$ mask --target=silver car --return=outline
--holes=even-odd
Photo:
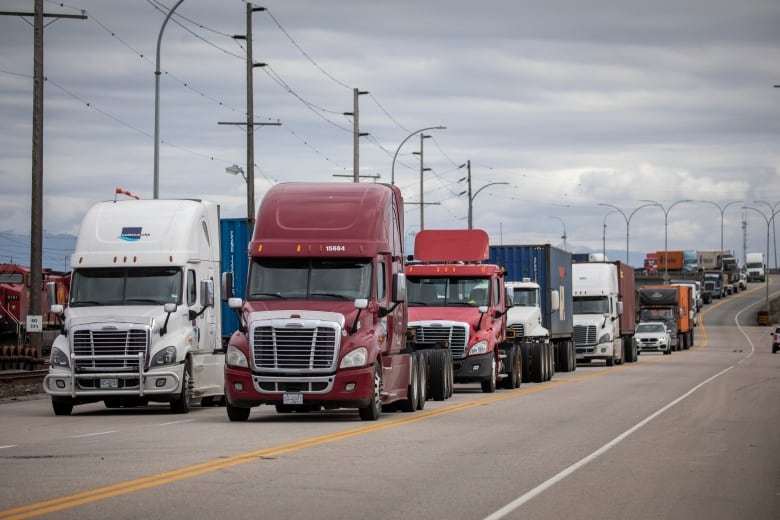
[[[672,351],[671,338],[669,331],[664,322],[640,322],[636,327],[634,337],[638,353],[647,352],[662,352],[666,355],[670,355]]]

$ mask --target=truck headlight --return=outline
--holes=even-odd
[[[339,367],[342,368],[348,368],[366,366],[368,359],[368,352],[366,347],[359,347],[350,352],[342,358]]]
[[[598,341],[599,344],[611,342],[612,338],[610,333],[606,333],[601,336]]]
[[[469,356],[483,354],[487,353],[488,349],[488,345],[487,341],[483,340],[474,344],[469,350]]]
[[[50,354],[50,365],[65,368],[69,368],[69,360],[67,355],[61,350],[59,348],[53,347]]]
[[[176,348],[173,346],[168,346],[156,353],[152,359],[150,365],[152,367],[165,365],[172,364],[176,361]]]
[[[240,349],[233,345],[228,345],[225,357],[225,361],[226,365],[231,366],[238,367],[249,368],[248,360],[245,355]]]

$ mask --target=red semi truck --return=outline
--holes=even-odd
[[[403,245],[403,200],[398,186],[355,183],[285,183],[270,188],[261,203],[249,249],[249,266],[244,299],[229,298],[228,305],[240,314],[239,329],[230,338],[226,354],[225,385],[227,416],[232,421],[247,421],[251,408],[263,404],[275,405],[278,412],[303,412],[337,408],[357,408],[362,420],[377,420],[384,405],[410,412],[420,407],[420,359],[406,347],[407,311]],[[223,276],[223,288],[229,296],[231,281],[228,273]]]
[[[518,388],[522,375],[520,348],[506,338],[506,311],[512,304],[505,288],[503,271],[497,265],[480,263],[489,257],[489,237],[483,230],[422,230],[415,237],[414,263],[407,265],[406,274],[408,291],[410,340],[417,349],[427,354],[430,362],[429,381],[433,398],[440,401],[448,395],[447,381],[450,370],[456,383],[480,383],[483,392],[494,392],[499,384],[507,388]]]

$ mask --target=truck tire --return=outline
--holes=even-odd
[[[410,355],[409,383],[407,389],[407,397],[403,400],[399,402],[399,407],[402,412],[410,413],[416,411],[419,404],[419,370],[419,357],[415,354]]]
[[[555,346],[550,342],[547,346],[547,361],[548,359],[547,368],[547,372],[545,381],[550,381],[555,373],[555,363],[554,352]]]
[[[418,385],[419,389],[418,394],[418,400],[416,408],[418,410],[423,410],[428,397],[428,369],[426,356],[422,352],[418,352],[414,355],[417,357],[418,367],[417,373],[418,379]]]
[[[532,382],[531,369],[531,353],[533,344],[527,343],[520,343],[521,365],[521,381],[527,383]]]
[[[495,393],[497,386],[498,373],[496,360],[492,358],[491,363],[491,373],[488,379],[481,381],[481,386],[483,393]]]
[[[246,422],[249,417],[251,409],[249,408],[241,408],[232,406],[226,398],[226,403],[225,403],[227,415],[230,422]]]
[[[450,350],[446,350],[447,384],[447,398],[451,398],[454,393],[454,366],[452,353]]]
[[[358,409],[361,420],[368,421],[376,421],[381,414],[382,408],[381,402],[382,380],[381,366],[379,362],[376,362],[374,368],[373,389],[371,399],[369,405]]]
[[[194,384],[191,372],[190,360],[185,360],[184,367],[182,374],[182,387],[178,396],[171,400],[170,407],[173,413],[182,414],[188,413],[190,410],[193,392]]]
[[[447,360],[446,351],[437,349],[430,352],[429,357],[430,370],[429,374],[431,397],[436,401],[442,401],[446,399],[447,395]]]
[[[58,398],[52,397],[52,407],[55,415],[60,416],[66,416],[71,415],[74,405],[73,399],[67,398]]]
[[[530,350],[531,365],[530,369],[532,382],[539,383],[544,382],[544,344],[532,344]]]
[[[513,345],[507,349],[506,356],[508,367],[508,375],[501,382],[502,388],[509,389],[514,389],[520,387],[521,369],[521,360],[518,348]]]

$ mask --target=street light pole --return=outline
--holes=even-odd
[[[567,241],[566,243],[567,237],[566,226],[564,221],[562,218],[555,216],[550,216],[549,218],[558,220],[562,223],[563,227],[563,234],[561,238],[563,239],[564,243],[564,250],[567,251]]]
[[[668,265],[668,213],[675,205],[686,202],[693,202],[690,198],[673,202],[668,208],[664,208],[664,206],[652,200],[644,200],[641,202],[646,202],[652,205],[660,207],[664,213],[665,224],[664,227],[665,232],[664,251],[664,283],[669,284]]]
[[[446,126],[435,126],[433,127],[428,127],[417,130],[411,133],[401,142],[396,150],[392,161],[391,168],[391,184],[394,185],[395,184],[394,179],[394,169],[398,153],[405,142],[415,135],[422,132],[435,129],[440,130],[446,129]]]
[[[420,134],[420,151],[412,153],[420,155],[420,177],[419,181],[420,187],[420,229],[424,231],[424,172],[432,170],[429,168],[424,168],[424,154],[423,150],[424,146],[424,139],[432,137],[430,135]]]
[[[506,182],[492,182],[482,186],[472,195],[472,187],[471,164],[469,159],[465,164],[459,167],[467,166],[467,192],[461,192],[459,195],[467,194],[468,202],[468,229],[473,229],[473,200],[481,191],[490,186],[499,185],[506,185],[510,183]],[[460,181],[465,179],[460,179]]]
[[[649,203],[641,205],[633,210],[628,216],[624,213],[622,209],[614,205],[606,203],[600,203],[597,205],[613,208],[613,210],[619,212],[623,217],[626,222],[626,265],[630,265],[629,260],[629,240],[630,222],[635,213],[637,213],[641,209],[650,206],[657,205],[654,203]],[[605,223],[606,221],[606,215],[605,217]],[[611,212],[607,214],[608,216]],[[606,222],[605,225],[606,228]]]
[[[155,78],[155,126],[154,130],[155,134],[154,140],[154,171],[153,196],[154,200],[159,198],[159,109],[159,85],[161,72],[160,69],[160,48],[163,32],[168,21],[176,9],[184,0],[179,0],[170,10],[166,16],[161,27],[157,40]]]
[[[607,224],[606,222],[609,215],[620,212],[621,211],[617,209],[613,209],[607,213],[604,217],[603,222],[602,247],[602,257],[606,260],[606,232]]]
[[[724,217],[726,209],[731,205],[743,202],[744,201],[731,201],[726,203],[725,205],[721,206],[715,202],[707,200],[702,200],[698,202],[706,203],[710,204],[716,207],[720,212],[721,216],[720,239],[720,253],[722,256],[724,249]]]
[[[772,230],[774,247],[775,267],[776,271],[778,267],[777,256],[777,247],[775,221],[772,221]],[[780,202],[775,202],[773,205],[768,202],[759,200],[753,202],[756,203],[761,203],[767,205],[773,214],[776,210],[777,206],[780,205]],[[768,257],[769,253],[767,253],[767,259],[766,264],[769,265],[769,259]]]
[[[774,211],[774,209],[768,218],[762,211],[755,208],[747,206],[743,206],[743,209],[751,210],[756,212],[762,216],[766,222],[767,227],[766,242],[767,258],[769,254],[769,235],[770,223],[773,223],[774,219],[776,215],[780,214],[780,210]],[[769,314],[769,278],[768,274],[765,274],[765,309],[767,313],[767,317]]]

